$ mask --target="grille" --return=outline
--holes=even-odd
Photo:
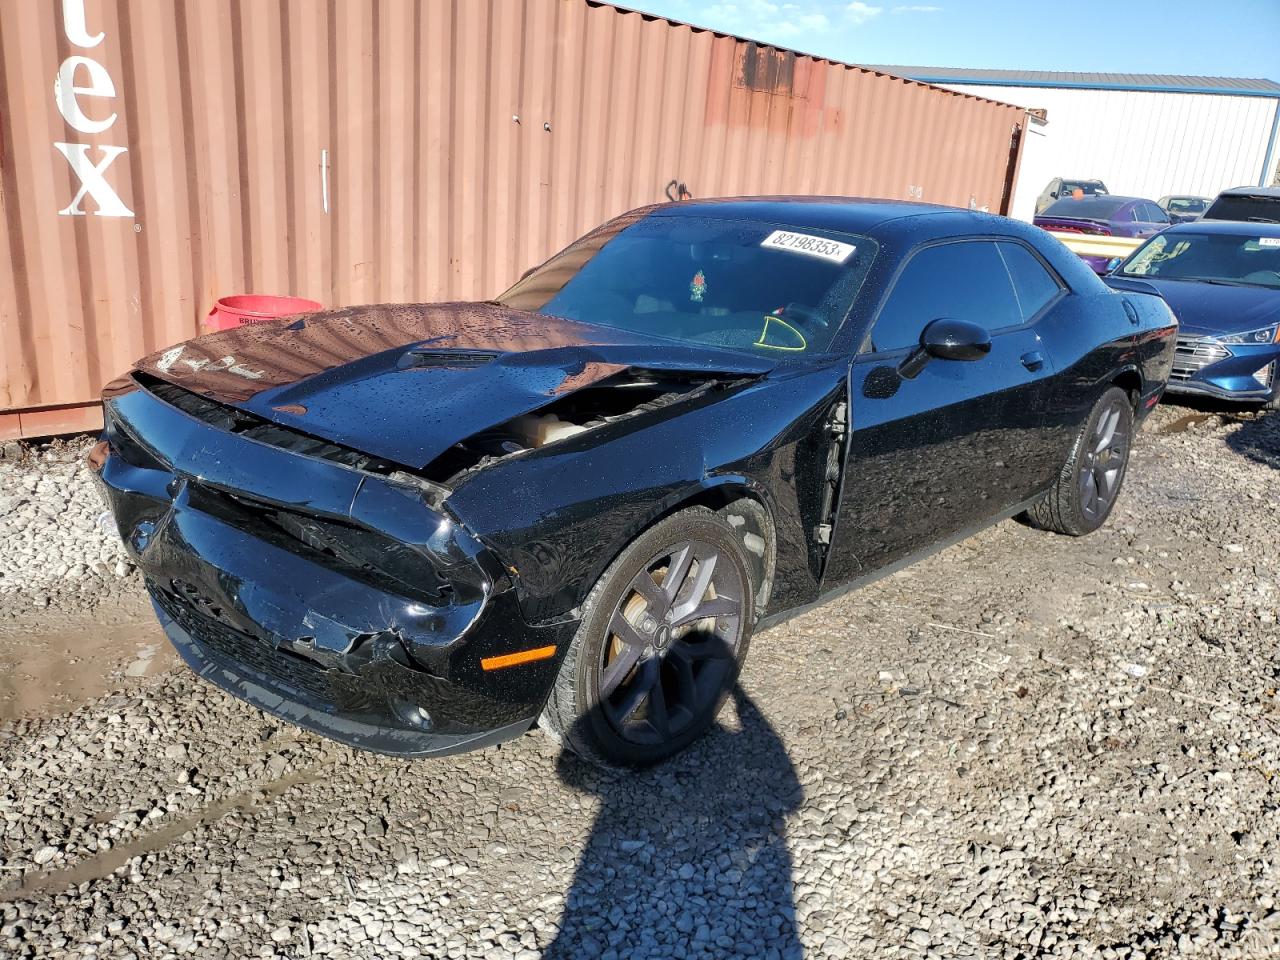
[[[347,447],[316,438],[302,432],[278,425],[248,412],[221,404],[177,386],[144,374],[135,374],[136,379],[153,395],[194,418],[222,430],[244,436],[275,447],[308,456],[378,473],[390,473],[394,465]]]
[[[153,589],[152,594],[163,609],[211,656],[237,673],[245,668],[288,688],[328,704],[334,700],[334,692],[324,671],[301,659],[279,651],[209,616],[196,612],[185,602],[162,589]]]
[[[1188,380],[1206,366],[1230,356],[1230,352],[1217,342],[1193,338],[1178,337],[1177,341],[1174,360],[1170,378],[1176,380]]]

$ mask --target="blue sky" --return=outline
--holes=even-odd
[[[993,68],[1191,74],[1280,79],[1280,0],[1161,0],[1151,3],[1116,0],[926,0],[917,3],[888,0],[618,0],[622,5],[840,60],[867,63]]]

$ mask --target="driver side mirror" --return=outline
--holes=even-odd
[[[905,379],[915,379],[932,358],[963,361],[976,361],[988,355],[991,349],[990,335],[984,327],[972,322],[948,318],[939,318],[929,323],[921,333],[919,345],[898,366],[898,374]]]
[[[1122,262],[1122,258],[1117,256],[1118,257],[1113,257],[1108,260],[1105,267],[1108,274],[1116,270]]]

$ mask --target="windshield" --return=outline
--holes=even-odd
[[[1265,222],[1276,223],[1280,222],[1280,198],[1263,196],[1235,195],[1222,195],[1215,200],[1205,215],[1207,219]]]
[[[1060,196],[1072,194],[1076,189],[1080,189],[1085,196],[1104,195],[1108,192],[1104,184],[1100,181],[1063,181],[1060,192]]]
[[[653,214],[618,231],[602,229],[562,252],[516,284],[498,299],[510,307],[692,343],[713,345],[780,357],[826,351],[845,317],[876,253],[876,244],[867,237],[811,228],[785,228],[761,222]]]
[[[1280,237],[1255,237],[1204,233],[1179,232],[1158,235],[1133,254],[1119,270],[1120,275],[1167,280],[1178,280],[1236,284],[1280,289]]]
[[[1203,212],[1208,206],[1208,201],[1203,198],[1187,198],[1173,197],[1168,201],[1167,208],[1169,213],[1196,214]]]
[[[1109,220],[1122,207],[1129,203],[1129,198],[1115,198],[1104,194],[1079,198],[1067,197],[1056,201],[1048,206],[1041,215],[1047,217],[1054,217],[1099,220]]]

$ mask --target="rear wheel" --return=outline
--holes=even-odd
[[[1096,530],[1108,517],[1119,494],[1127,468],[1133,433],[1134,414],[1129,395],[1121,388],[1113,386],[1106,390],[1096,403],[1075,441],[1070,456],[1046,497],[1027,511],[1027,518],[1038,527],[1071,536],[1080,536]]]
[[[661,521],[630,544],[600,578],[584,606],[584,614],[539,724],[578,755],[605,765],[648,766],[679,752],[707,731],[736,680],[752,634],[755,589],[737,533],[715,513],[695,507]]]

